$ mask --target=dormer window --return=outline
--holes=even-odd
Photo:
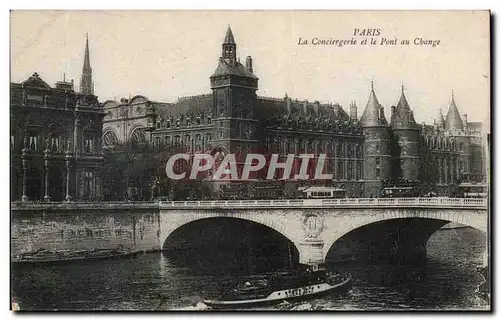
[[[191,120],[189,119],[187,119],[186,124],[186,126],[190,126],[191,124]]]
[[[180,125],[180,120],[177,120],[176,123],[176,127],[179,127]]]
[[[171,123],[170,120],[167,120],[166,124],[166,128],[170,128]]]
[[[201,119],[198,117],[196,120],[196,125],[199,125],[197,126],[201,125]]]
[[[211,117],[209,117],[211,116],[207,117],[207,124],[209,124],[210,126],[211,122]]]
[[[156,129],[160,129],[161,125],[161,122],[159,121],[157,122],[156,123]]]

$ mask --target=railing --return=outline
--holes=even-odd
[[[219,207],[292,207],[438,207],[442,207],[487,208],[487,199],[467,198],[342,198],[338,199],[304,199],[270,200],[226,200],[204,201],[160,201],[160,207],[186,208],[187,207],[204,207],[208,208]]]
[[[320,208],[337,207],[355,207],[359,208],[380,207],[412,207],[459,208],[476,208],[487,209],[488,206],[487,199],[481,198],[446,198],[350,198],[328,199],[288,199],[266,200],[219,200],[209,201],[205,200],[199,201],[163,201],[153,202],[147,201],[140,202],[120,201],[82,202],[84,201],[66,202],[11,202],[11,209],[21,209],[25,210],[36,209],[111,209],[144,208],[187,208],[216,208],[220,207],[231,208],[265,208],[269,207],[280,208],[287,208],[316,207]]]

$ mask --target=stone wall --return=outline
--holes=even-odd
[[[65,258],[75,258],[85,255],[90,257],[98,251],[107,250],[116,250],[115,254],[124,254],[139,251],[160,250],[159,236],[160,234],[158,208],[151,206],[119,206],[115,208],[110,208],[105,205],[64,205],[52,206],[31,204],[33,205],[13,206],[11,213],[11,256],[13,261],[24,260],[31,260],[36,253],[40,258],[40,252],[45,252],[48,260],[58,260],[62,253]]]

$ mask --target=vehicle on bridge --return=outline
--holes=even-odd
[[[318,199],[337,198],[346,198],[346,190],[342,188],[329,187],[313,186],[302,189],[302,191],[306,198]]]
[[[227,290],[218,299],[207,299],[202,302],[210,307],[220,309],[222,308],[227,309],[247,307],[278,303],[283,301],[302,300],[322,295],[334,293],[341,293],[349,291],[352,286],[352,278],[350,274],[334,274],[322,268],[316,268],[311,269],[290,271],[272,274],[267,277],[263,277],[259,279],[250,279],[241,281],[231,288]]]
[[[403,187],[399,187],[393,186],[395,187],[387,187],[382,190],[382,197],[385,198],[410,198],[417,197],[418,195],[416,189],[413,187],[407,187],[409,186]]]
[[[474,183],[461,183],[458,188],[459,195],[464,198],[486,198],[488,193],[488,185],[486,184]]]

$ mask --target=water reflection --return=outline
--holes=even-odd
[[[240,276],[264,272],[274,265],[272,253],[267,256],[257,255],[255,261],[241,255],[232,256],[227,253],[213,254],[211,259],[199,260],[200,252],[186,250],[168,254],[154,253],[140,255],[136,258],[123,258],[95,261],[84,261],[46,265],[14,265],[12,271],[12,294],[17,297],[21,310],[162,310],[204,308],[199,302],[203,296],[216,294],[220,285]],[[483,309],[487,307],[485,302],[473,295],[482,278],[476,271],[476,267],[482,265],[485,246],[485,235],[475,229],[465,228],[461,229],[437,231],[428,242],[428,263],[419,266],[367,265],[354,261],[330,266],[330,268],[350,271],[354,279],[353,289],[350,294],[340,297],[332,296],[296,304],[281,304],[270,308],[277,310],[313,309],[318,310],[390,310],[413,309],[433,310],[448,309]],[[286,267],[286,258],[281,265]],[[241,268],[241,264],[246,264],[247,268]]]

